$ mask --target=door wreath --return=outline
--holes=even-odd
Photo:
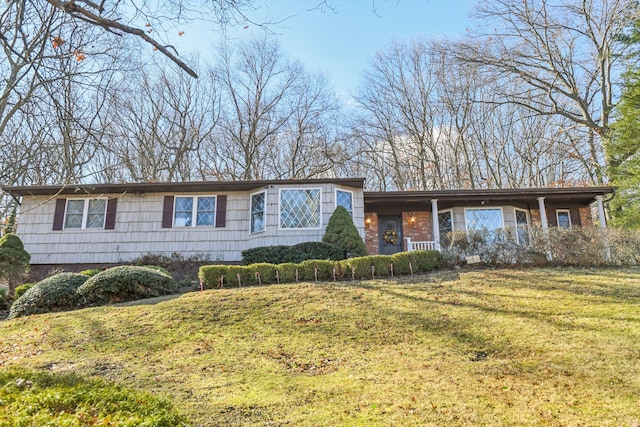
[[[383,241],[388,244],[395,245],[398,243],[398,234],[396,230],[392,229],[387,229],[383,235]]]

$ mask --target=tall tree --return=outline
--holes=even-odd
[[[640,21],[636,21],[629,34],[621,38],[634,49],[629,56],[631,63],[624,77],[624,83],[620,102],[617,108],[618,116],[613,126],[613,137],[607,151],[610,167],[610,174],[617,189],[616,197],[612,201],[612,209],[613,221],[615,225],[632,228],[640,228],[640,70],[637,65],[640,58]]]
[[[569,121],[566,130],[572,132],[585,156],[584,160],[592,169],[592,181],[597,184],[606,181],[603,144],[610,138],[610,116],[616,102],[614,84],[621,71],[621,58],[627,47],[624,43],[620,43],[616,36],[638,17],[639,11],[636,0],[487,0],[479,4],[477,11],[483,27],[495,30],[482,32],[455,47],[457,57],[469,63],[477,64],[497,79],[522,82],[530,88],[520,93],[506,90],[500,94],[504,101],[521,105],[540,115],[558,115]],[[543,96],[530,97],[531,89]]]

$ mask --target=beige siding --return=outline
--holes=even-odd
[[[195,193],[161,193],[140,195],[102,195],[118,198],[115,230],[93,229],[52,231],[55,206],[55,199],[43,196],[25,196],[22,201],[21,214],[19,219],[18,232],[35,264],[102,263],[128,262],[144,254],[155,253],[169,255],[174,252],[187,256],[202,254],[213,261],[240,261],[242,250],[253,247],[273,245],[289,245],[301,242],[321,240],[329,218],[335,208],[335,184],[272,187],[266,188],[265,232],[250,234],[250,195],[257,191],[220,193],[211,195],[227,194],[226,226],[222,228],[208,227],[177,227],[166,229],[162,228],[162,212],[164,196],[203,195]],[[279,228],[279,192],[280,188],[321,188],[322,224],[319,230],[284,230]],[[354,220],[361,234],[364,235],[364,206],[362,189],[345,188],[353,192]]]

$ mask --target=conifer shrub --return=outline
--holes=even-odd
[[[12,233],[6,233],[0,240],[0,281],[5,281],[9,286],[9,294],[12,294],[16,286],[23,277],[29,268],[30,254],[25,250],[22,242],[16,234]]]
[[[78,288],[77,292],[83,304],[89,306],[93,306],[137,300],[170,294],[176,291],[175,282],[171,276],[151,268],[136,266],[120,266],[108,269],[88,279],[83,285]]]
[[[60,273],[43,280],[37,283],[23,294],[12,304],[8,318],[10,319],[35,314],[69,310],[80,308],[82,304],[77,293],[78,288],[82,286],[89,278],[84,275],[76,273]]]
[[[343,206],[338,206],[330,217],[322,242],[328,243],[342,247],[345,252],[345,257],[359,257],[367,255],[366,247],[363,240],[354,224],[350,214]]]
[[[80,272],[80,274],[87,275],[85,276],[91,277],[96,275],[100,273],[102,271],[98,269],[88,269]]]

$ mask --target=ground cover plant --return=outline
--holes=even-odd
[[[26,317],[4,322],[0,330],[0,370],[19,366],[56,373],[70,371],[114,381],[125,386],[165,396],[197,426],[226,425],[463,426],[489,425],[628,426],[640,424],[640,269],[543,268],[529,269],[459,270],[391,279],[333,282],[314,282],[211,290],[104,307]]]

